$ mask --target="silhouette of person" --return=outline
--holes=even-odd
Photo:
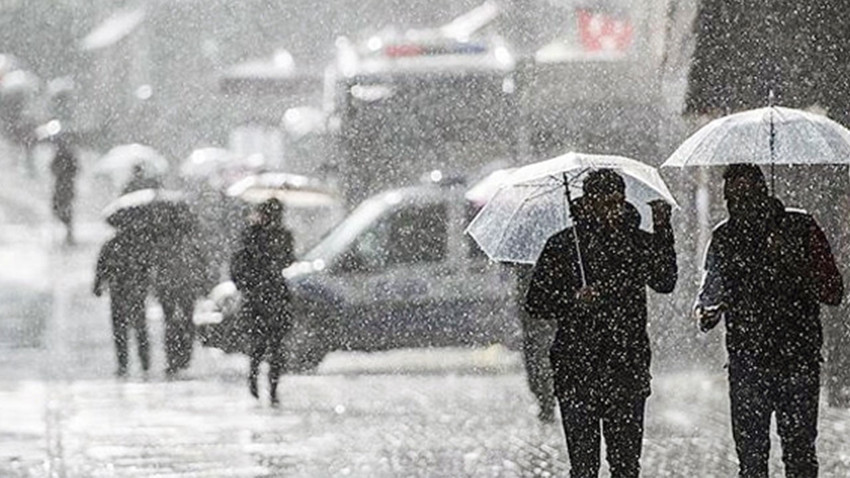
[[[724,192],[729,218],[714,229],[705,260],[705,275],[695,308],[695,315],[701,330],[708,331],[725,318],[732,429],[739,461],[739,477],[768,477],[769,434],[771,415],[775,414],[787,477],[814,477],[818,475],[816,447],[821,351],[823,340],[819,303],[838,305],[843,298],[843,284],[827,240],[814,218],[805,212],[786,209],[780,201],[769,195],[763,174],[756,165],[734,164],[724,171]]]
[[[195,235],[198,225],[195,217],[187,211],[186,214],[164,222],[167,229],[157,234],[157,239],[151,243],[154,260],[153,274],[154,292],[163,309],[165,326],[166,375],[172,376],[182,369],[188,368],[191,359],[195,334],[195,328],[193,320],[194,306],[197,299],[207,292],[213,281],[208,259]]]
[[[640,217],[636,209],[625,200],[625,184],[621,176],[608,168],[589,172],[584,182],[582,195],[572,207],[574,225],[552,236],[547,242],[533,270],[525,305],[531,318],[557,320],[557,328],[550,354],[554,376],[554,386],[562,419],[573,478],[598,476],[600,464],[600,438],[604,435],[612,478],[638,477],[640,468],[645,402],[650,393],[650,346],[647,330],[646,285],[661,293],[671,293],[677,280],[677,269],[669,205],[659,201],[652,202],[654,233],[639,230]]]
[[[79,167],[77,157],[65,140],[56,140],[56,152],[50,166],[54,179],[54,184],[52,200],[52,209],[55,216],[65,226],[66,232],[65,242],[70,245],[74,243],[73,212],[73,203],[75,196],[75,182]]]
[[[290,297],[282,271],[294,261],[292,233],[283,224],[284,207],[279,200],[273,198],[259,204],[252,222],[243,233],[240,246],[231,260],[230,270],[232,279],[243,296],[241,316],[247,327],[250,345],[249,391],[255,398],[259,397],[257,379],[261,362],[267,357],[269,364],[269,391],[271,403],[275,406],[278,402],[277,390],[279,379],[284,367],[284,356],[281,344],[291,326]]]
[[[119,377],[126,376],[128,369],[128,351],[129,329],[134,329],[138,345],[138,353],[142,370],[146,372],[149,368],[149,343],[146,323],[145,302],[149,282],[150,262],[149,257],[139,245],[135,231],[131,229],[121,229],[102,246],[97,261],[93,291],[96,296],[101,296],[105,290],[109,290],[112,322],[112,334],[116,350],[118,364],[117,373]]]
[[[556,402],[554,391],[552,367],[549,357],[549,351],[554,337],[555,327],[551,321],[543,320],[538,320],[530,316],[522,305],[531,277],[533,266],[526,264],[514,264],[513,267],[516,278],[516,290],[520,305],[518,312],[522,328],[522,351],[527,383],[531,392],[534,396],[538,406],[538,418],[541,422],[550,423],[555,420],[555,410]]]

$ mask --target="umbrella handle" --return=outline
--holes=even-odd
[[[775,170],[774,166],[775,162],[775,138],[776,136],[774,118],[774,105],[775,97],[773,89],[769,89],[768,100],[770,111],[769,145],[770,151],[770,174],[771,178],[770,185],[771,196],[776,197],[775,188]]]
[[[573,235],[582,284],[582,288],[587,286],[586,274],[578,234],[578,225],[572,213],[572,200],[569,188],[568,179],[566,173],[563,174],[563,182],[565,189],[565,196],[566,206],[565,210],[568,216],[568,218],[573,220]]]

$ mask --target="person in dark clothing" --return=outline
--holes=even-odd
[[[533,266],[526,264],[514,264],[512,267],[516,277],[517,294],[520,305],[518,312],[522,328],[522,350],[524,366],[529,389],[535,397],[538,407],[538,417],[541,422],[550,423],[555,420],[555,410],[556,402],[554,392],[552,366],[548,355],[554,337],[555,325],[550,321],[531,318],[522,304],[532,275]]]
[[[113,330],[113,338],[116,350],[118,363],[117,375],[121,377],[126,376],[128,369],[128,328],[132,328],[135,332],[138,345],[138,352],[142,370],[146,372],[149,368],[149,344],[145,313],[145,302],[149,281],[150,261],[143,248],[139,247],[135,232],[131,230],[120,230],[102,246],[97,262],[93,291],[96,296],[101,296],[105,289],[109,289]]]
[[[526,298],[526,307],[531,317],[557,321],[557,329],[550,356],[554,372],[554,386],[562,418],[573,478],[596,477],[600,466],[600,427],[607,446],[607,458],[613,478],[635,477],[639,475],[645,401],[650,394],[650,346],[647,330],[646,285],[661,293],[671,293],[677,280],[677,269],[669,205],[659,201],[652,202],[654,233],[639,230],[640,217],[634,206],[626,202],[624,180],[612,170],[603,169],[589,173],[583,185],[584,194],[573,206],[574,225],[552,236],[547,242],[534,269]],[[580,245],[580,258],[576,244],[576,236]]]
[[[738,164],[728,166],[724,174],[724,193],[730,218],[714,230],[705,258],[705,275],[695,308],[695,315],[701,330],[708,331],[725,318],[733,435],[739,460],[739,477],[768,477],[769,434],[771,415],[775,413],[787,477],[814,477],[818,475],[818,462],[816,454],[817,419],[820,383],[820,351],[823,340],[819,303],[838,305],[843,297],[843,281],[838,271],[827,240],[813,217],[803,212],[786,209],[779,200],[769,195],[763,174],[757,166]]]
[[[283,370],[282,342],[291,326],[289,305],[290,297],[282,271],[294,261],[293,250],[293,239],[291,233],[283,224],[283,206],[279,200],[272,198],[259,205],[254,222],[244,232],[240,246],[231,261],[231,277],[243,296],[241,315],[246,325],[250,339],[250,350],[249,391],[255,398],[259,397],[257,379],[261,362],[267,357],[269,364],[269,392],[272,405],[278,404],[277,390],[279,378]]]
[[[195,329],[193,319],[195,300],[206,293],[214,281],[212,277],[207,258],[194,234],[197,225],[187,218],[166,233],[160,234],[155,242],[153,275],[154,291],[163,309],[165,325],[166,374],[171,377],[180,370],[188,368],[192,354]]]
[[[51,171],[54,177],[54,187],[52,199],[52,209],[55,216],[66,227],[66,244],[74,244],[73,217],[73,203],[75,195],[75,182],[78,171],[78,159],[66,141],[60,139],[56,144],[57,150],[51,164]]]

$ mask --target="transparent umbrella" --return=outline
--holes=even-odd
[[[134,166],[138,165],[142,167],[147,176],[158,176],[167,172],[169,165],[168,161],[155,149],[149,146],[135,143],[116,146],[111,149],[103,156],[96,161],[95,172],[110,176],[117,181],[126,181],[131,175]]]
[[[850,130],[822,115],[795,109],[773,106],[733,114],[716,119],[700,129],[681,144],[661,167],[709,166],[743,163],[774,165],[850,164]]]
[[[641,227],[648,229],[651,225],[650,209],[647,203],[659,199],[676,206],[675,200],[655,168],[635,160],[623,157],[585,154],[572,152],[555,158],[521,167],[510,174],[498,190],[475,217],[466,229],[491,260],[505,262],[534,263],[549,237],[572,224],[570,208],[571,199],[580,194],[584,179],[589,172],[600,169],[611,169],[621,174],[626,184],[626,198],[641,212]]]

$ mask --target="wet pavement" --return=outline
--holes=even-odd
[[[94,254],[107,231],[94,223],[80,227],[80,245],[71,249],[59,245],[56,232],[48,227],[18,233],[5,229],[0,256],[1,277],[16,287],[19,303],[6,306],[0,322],[0,345],[0,477],[338,477],[468,477],[566,476],[569,466],[559,426],[540,424],[516,353],[502,348],[406,350],[383,353],[332,353],[314,374],[284,376],[281,386],[281,405],[275,409],[250,397],[245,386],[246,358],[205,348],[196,350],[191,368],[172,381],[165,378],[161,319],[152,308],[153,369],[146,378],[135,368],[127,380],[116,380],[106,301],[89,294]],[[721,369],[714,372],[657,373],[648,407],[642,476],[653,477],[734,477],[736,460],[729,430],[725,381]],[[850,477],[850,411],[822,407],[819,446],[823,477]],[[772,476],[782,476],[779,446],[772,449]],[[21,281],[7,271],[27,271]]]

